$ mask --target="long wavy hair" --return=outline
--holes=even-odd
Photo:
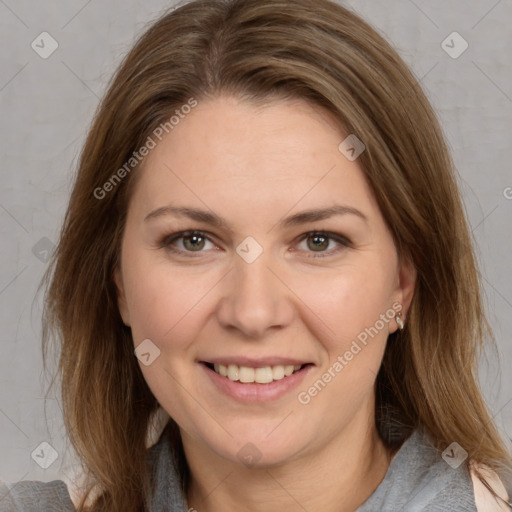
[[[65,426],[70,440],[81,462],[87,479],[79,510],[126,512],[146,510],[150,488],[146,459],[148,430],[159,405],[145,381],[137,361],[130,329],[123,324],[118,308],[113,273],[118,264],[127,207],[136,182],[138,165],[108,188],[104,186],[162,124],[193,97],[197,102],[227,94],[252,102],[300,98],[335,115],[344,132],[356,134],[367,147],[358,160],[375,195],[400,257],[410,257],[417,272],[416,287],[405,329],[390,335],[376,384],[376,423],[389,446],[396,444],[396,428],[410,430],[422,424],[441,450],[456,440],[468,453],[469,459],[488,465],[510,483],[511,457],[485,403],[478,383],[477,364],[484,340],[496,346],[485,312],[473,244],[458,189],[454,166],[436,116],[416,78],[389,43],[356,14],[329,0],[195,0],[165,13],[152,22],[123,59],[97,109],[82,150],[58,244],[43,280],[46,287],[43,317],[43,359],[46,370],[50,340],[56,340],[59,353],[58,368]],[[180,443],[178,428],[174,428],[172,443]]]

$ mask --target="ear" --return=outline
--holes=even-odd
[[[118,265],[114,271],[113,277],[117,290],[117,301],[120,314],[123,320],[124,324],[130,327],[130,321],[129,310],[127,304],[126,297],[122,275],[121,269]]]
[[[400,259],[397,277],[396,288],[393,294],[394,299],[401,304],[402,308],[401,311],[403,320],[405,321],[414,293],[417,275],[416,270],[411,258],[408,256],[402,256]],[[399,327],[394,320],[394,327],[389,333],[395,332]]]

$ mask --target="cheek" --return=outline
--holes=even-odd
[[[361,333],[372,327],[378,322],[377,329],[383,331],[381,335],[386,339],[388,332],[389,317],[385,320],[384,327],[380,321],[381,315],[389,311],[392,288],[392,282],[390,278],[390,272],[386,272],[378,265],[373,265],[366,260],[360,264],[347,265],[328,273],[307,276],[297,276],[290,286],[296,295],[301,298],[304,304],[314,315],[310,313],[311,325],[318,325],[318,337],[333,349],[341,350]]]
[[[392,289],[390,266],[392,258],[371,251],[351,254],[336,268],[287,269],[282,276],[285,286],[282,291],[282,298],[297,310],[298,321],[318,339],[328,351],[343,351],[358,335],[374,325],[390,306],[389,299]],[[223,276],[224,272],[206,271],[203,265],[180,267],[168,261],[162,251],[157,252],[140,250],[127,244],[124,277],[133,336],[135,345],[147,338],[154,340],[157,344],[170,350],[181,348],[193,340],[208,316],[213,315],[216,305],[216,297],[222,296]],[[384,327],[379,337],[387,337],[388,323]]]
[[[304,284],[300,296],[308,297],[307,304],[315,314],[310,314],[308,328],[322,344],[323,356],[318,373],[306,380],[299,391],[297,398],[302,407],[306,406],[310,413],[322,417],[325,424],[338,424],[341,416],[346,419],[352,417],[373,391],[375,379],[382,361],[389,330],[389,323],[394,313],[390,308],[389,299],[391,286],[389,279],[383,278],[384,274],[376,267],[364,266],[358,267],[354,266],[343,270],[325,281],[317,282],[315,286]]]
[[[125,281],[132,332],[135,346],[146,338],[152,339],[160,348],[168,350],[180,347],[194,337],[194,329],[198,329],[200,324],[199,317],[204,310],[205,298],[219,280],[218,276],[209,275],[199,269],[181,269],[159,257],[155,258],[154,254],[143,254],[137,258],[132,258],[125,268]]]

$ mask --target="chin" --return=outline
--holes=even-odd
[[[261,432],[259,435],[235,435],[234,439],[230,438],[229,442],[213,443],[207,442],[211,449],[220,456],[229,461],[242,467],[246,467],[252,469],[265,469],[283,464],[297,456],[301,445],[307,446],[307,441],[300,442],[292,437],[279,435],[274,433],[267,437],[268,433]]]

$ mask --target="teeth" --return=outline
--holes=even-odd
[[[227,368],[227,376],[230,380],[235,381],[239,380],[239,367],[235,365],[229,365]]]
[[[285,375],[285,371],[284,366],[280,365],[281,366],[276,366],[272,367],[272,376],[273,380],[281,380]]]
[[[258,383],[265,384],[273,381],[280,380],[290,375],[301,368],[301,365],[280,365],[255,368],[230,364],[231,365],[214,364],[214,368],[215,372],[233,381],[239,381],[243,383]]]
[[[241,366],[239,369],[239,378],[240,382],[250,383],[255,381],[255,369],[253,368]]]
[[[292,374],[294,370],[294,366],[292,365],[286,365],[288,366],[284,366],[284,375],[287,376],[291,375]]]
[[[254,381],[258,383],[269,383],[273,381],[273,372],[271,367],[262,367],[264,368],[259,368],[255,369],[254,374]]]

